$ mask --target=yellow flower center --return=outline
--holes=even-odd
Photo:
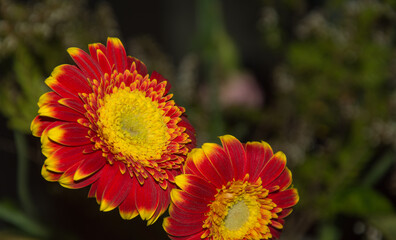
[[[169,135],[165,120],[163,116],[164,113],[162,109],[158,108],[158,103],[147,97],[143,92],[136,90],[132,91],[128,86],[123,89],[113,88],[113,94],[105,95],[102,106],[98,110],[98,124],[102,137],[112,149],[110,149],[115,155],[120,153],[124,156],[127,156],[139,161],[145,165],[144,162],[150,159],[159,159],[166,148],[169,139]]]
[[[271,199],[267,198],[268,191],[261,186],[261,181],[260,179],[255,183],[244,181],[234,181],[230,182],[221,189],[219,189],[214,201],[210,205],[210,210],[207,214],[207,218],[204,222],[203,227],[210,230],[209,236],[215,239],[233,240],[242,239],[268,239],[272,237],[268,226],[271,222],[271,218],[277,218],[277,215],[271,211],[277,206]]]

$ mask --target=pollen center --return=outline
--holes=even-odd
[[[128,86],[123,89],[114,88],[112,94],[106,95],[103,100],[103,105],[98,110],[98,114],[99,118],[98,123],[103,140],[107,143],[112,153],[119,156],[129,157],[135,160],[145,161],[151,159],[158,159],[167,147],[167,143],[169,139],[169,135],[163,115],[164,113],[162,109],[158,108],[158,103],[154,101],[150,98],[146,97],[144,93],[137,90],[132,91]]]
[[[277,218],[277,214],[272,214],[271,210],[277,206],[268,197],[268,191],[261,186],[261,180],[256,181],[258,182],[253,183],[245,181],[233,181],[219,189],[214,201],[210,205],[210,210],[207,214],[207,217],[204,221],[203,228],[208,228],[210,232],[209,235],[212,239],[234,240],[241,239],[268,239],[272,237],[268,227],[272,218]]]
[[[228,211],[228,213],[224,220],[225,226],[228,229],[232,231],[240,229],[247,221],[249,217],[249,209],[244,200],[241,200],[234,204]]]

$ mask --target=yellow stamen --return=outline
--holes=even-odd
[[[103,101],[103,105],[98,109],[98,113],[99,119],[98,124],[102,139],[110,146],[110,150],[115,154],[126,156],[138,161],[144,166],[148,160],[161,158],[162,153],[166,150],[168,140],[170,138],[168,133],[163,110],[158,107],[158,103],[154,101],[150,98],[146,97],[144,93],[137,90],[132,90],[128,87],[121,89],[113,88],[113,93],[105,96]]]
[[[272,211],[276,206],[268,196],[268,190],[263,188],[260,179],[254,183],[243,181],[234,181],[230,182],[221,189],[219,189],[214,201],[210,205],[210,210],[207,214],[207,217],[202,227],[210,230],[210,236],[214,239],[234,240],[239,239],[268,239],[272,237],[268,226],[271,222],[271,219],[278,216],[272,214]]]

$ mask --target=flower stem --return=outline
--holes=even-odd
[[[16,146],[17,154],[17,189],[19,198],[23,209],[28,215],[32,216],[34,211],[33,205],[29,195],[28,186],[28,166],[27,147],[27,143],[24,134],[20,132],[15,130],[14,133],[14,138]]]

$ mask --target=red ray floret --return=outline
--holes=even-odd
[[[119,206],[120,215],[125,219],[130,219],[139,215],[150,224],[156,221],[161,214],[166,210],[170,202],[170,191],[175,187],[174,178],[180,173],[187,154],[196,144],[194,129],[186,118],[185,109],[176,105],[169,93],[170,85],[166,79],[156,72],[151,73],[151,78],[147,73],[147,69],[143,62],[133,57],[128,56],[120,40],[116,38],[108,38],[106,46],[99,43],[90,44],[88,53],[78,48],[69,48],[68,52],[77,66],[65,64],[56,67],[45,82],[52,90],[42,95],[38,103],[39,107],[38,116],[32,121],[31,128],[33,135],[41,138],[42,152],[47,158],[44,163],[42,170],[43,177],[49,181],[57,181],[63,186],[69,188],[79,188],[91,185],[88,197],[95,197],[102,211],[109,211]],[[137,159],[130,155],[116,150],[105,137],[101,128],[99,111],[104,105],[107,97],[121,90],[125,90],[134,93],[138,92],[155,104],[161,114],[169,137],[161,153],[159,158]]]
[[[195,149],[189,153],[183,169],[183,173],[175,178],[175,182],[180,189],[173,189],[171,193],[172,201],[169,211],[170,216],[164,219],[163,226],[171,239],[270,239],[279,238],[286,217],[292,212],[292,208],[299,200],[298,193],[295,188],[291,188],[292,178],[291,172],[286,166],[286,156],[281,152],[273,153],[271,148],[266,142],[249,142],[243,145],[233,136],[228,135],[220,137],[223,147],[216,144],[204,144],[201,149]],[[229,230],[225,222],[232,218],[243,218],[241,214],[227,216],[231,209],[242,206],[252,217],[247,219],[236,229]]]

